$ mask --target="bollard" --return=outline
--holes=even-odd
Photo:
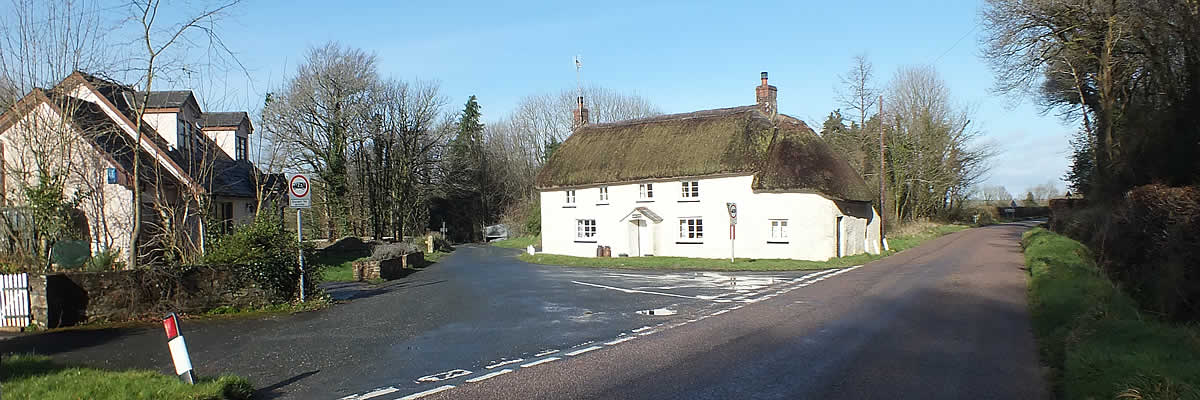
[[[171,313],[163,319],[163,324],[168,340],[168,345],[173,361],[175,369],[181,380],[189,384],[195,384],[195,378],[190,360],[184,339],[180,332],[178,324],[178,319],[175,313]]]

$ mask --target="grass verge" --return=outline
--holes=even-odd
[[[1041,228],[1024,233],[1022,241],[1030,274],[1029,303],[1042,361],[1051,368],[1053,387],[1059,399],[1200,399],[1200,326],[1187,326],[1167,323],[1141,313],[1134,302],[1100,272],[1087,248],[1078,242]]]
[[[534,247],[540,246],[541,239],[540,234],[536,236],[523,236],[489,243],[494,246],[506,248],[524,249],[531,245],[536,246]]]
[[[624,257],[604,258],[578,257],[540,253],[532,255],[523,252],[518,258],[528,263],[581,267],[593,267],[623,269],[667,269],[742,271],[774,271],[840,268],[864,264],[916,246],[925,241],[951,233],[966,229],[964,225],[947,225],[923,223],[918,226],[908,227],[888,239],[890,251],[880,255],[862,254],[823,261],[813,261],[782,259],[758,259],[738,258],[732,263],[727,259],[717,259],[674,257]]]
[[[233,376],[224,376],[213,378],[203,378],[195,385],[184,384],[177,377],[164,375],[154,371],[140,370],[111,371],[85,367],[68,366],[55,363],[48,357],[35,355],[6,355],[0,363],[0,381],[5,399],[192,399],[196,400],[249,399],[253,396],[254,389],[252,384],[244,378]]]

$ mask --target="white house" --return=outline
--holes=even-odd
[[[156,245],[151,238],[155,230],[171,229],[181,232],[188,245],[202,249],[206,230],[221,230],[252,219],[260,193],[274,194],[263,189],[279,178],[263,174],[248,160],[248,137],[254,131],[246,112],[210,113],[202,110],[191,91],[154,91],[146,95],[130,87],[82,72],[75,72],[51,89],[35,89],[0,116],[0,202],[6,210],[23,208],[21,189],[37,182],[39,170],[52,170],[65,177],[68,197],[81,197],[78,211],[82,233],[90,243],[93,252],[108,249],[128,250],[132,245],[151,252]],[[145,222],[137,243],[130,243],[134,211],[132,181],[135,152],[139,154],[144,203],[137,207]],[[137,142],[136,109],[146,100],[140,143]]]
[[[612,256],[663,256],[728,258],[732,249],[739,258],[823,260],[866,252],[880,252],[880,219],[872,205],[873,195],[860,176],[802,121],[776,112],[776,87],[768,85],[765,71],[756,90],[757,104],[601,124],[589,124],[582,97],[575,112],[577,129],[554,153],[536,179],[541,198],[542,244],[545,253],[579,256],[597,256],[597,246],[610,246]],[[727,203],[737,204],[736,240],[732,240]]]

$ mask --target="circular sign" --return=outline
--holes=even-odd
[[[296,174],[289,180],[289,192],[295,197],[302,198],[308,196],[310,189],[308,179],[303,175]]]

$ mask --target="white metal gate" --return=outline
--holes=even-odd
[[[29,296],[28,273],[0,275],[0,327],[15,327],[24,328],[30,324],[30,311]]]

